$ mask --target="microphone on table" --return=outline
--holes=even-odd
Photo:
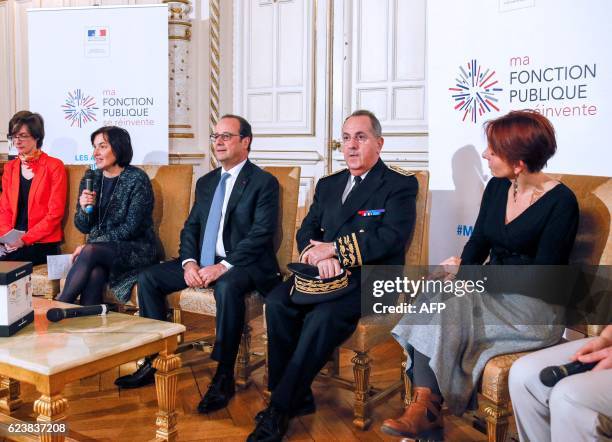
[[[541,382],[548,387],[552,387],[562,379],[568,376],[585,372],[593,369],[598,362],[587,363],[583,363],[579,361],[575,361],[564,365],[547,367],[541,370],[539,377]]]
[[[85,174],[85,189],[91,192],[93,191],[93,181],[94,174],[92,170],[88,169]],[[89,214],[93,213],[94,208],[93,204],[90,204],[85,207],[85,211],[88,215]]]
[[[95,305],[73,308],[52,308],[48,310],[46,316],[49,321],[53,322],[57,322],[63,319],[68,318],[82,317],[86,316],[101,315],[105,315],[108,311],[108,307],[104,303],[99,305]]]

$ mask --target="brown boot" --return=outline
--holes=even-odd
[[[400,436],[413,438],[442,437],[443,423],[441,409],[441,403],[442,399],[439,395],[433,394],[429,388],[423,387],[415,387],[412,401],[405,410],[403,415],[396,419],[389,419],[385,420],[381,428],[383,432],[396,436]]]

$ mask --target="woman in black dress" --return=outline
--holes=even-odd
[[[387,433],[409,437],[425,437],[440,434],[443,424],[440,411],[443,400],[454,414],[461,415],[468,407],[486,362],[497,355],[540,348],[558,343],[562,334],[562,307],[536,298],[515,293],[486,293],[452,298],[446,304],[446,312],[438,316],[436,325],[415,325],[415,316],[405,315],[392,332],[410,356],[411,365],[408,372],[413,382],[413,400],[400,418],[386,420],[381,429]],[[469,271],[464,265],[480,265],[484,263],[498,265],[567,265],[577,230],[579,214],[576,198],[570,188],[541,172],[548,160],[557,151],[553,126],[545,117],[533,111],[514,111],[485,124],[488,146],[482,157],[487,160],[493,177],[486,186],[473,232],[460,257],[450,257],[442,263],[452,278],[458,269]],[[517,268],[517,281],[535,268]]]
[[[129,299],[132,286],[136,283],[136,277],[138,270],[157,262],[157,250],[152,217],[154,198],[151,182],[145,172],[129,164],[133,155],[130,136],[126,130],[115,126],[106,126],[95,131],[91,137],[97,169],[90,175],[86,174],[80,182],[80,195],[74,221],[77,228],[88,235],[86,244],[78,247],[73,254],[73,265],[67,277],[64,289],[57,299],[63,302],[73,303],[80,294],[80,305],[101,304],[107,281],[115,297],[122,303]],[[86,190],[86,180],[89,176],[93,181],[93,191]]]

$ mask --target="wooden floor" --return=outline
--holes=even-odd
[[[118,390],[112,383],[117,376],[131,373],[136,365],[132,362],[102,374],[67,385],[64,393],[69,402],[68,417],[70,437],[82,441],[128,441],[132,442],[149,440],[154,436],[157,405],[154,385],[135,390]],[[253,416],[264,407],[263,367],[253,374],[254,383],[246,390],[238,391],[227,408],[209,415],[198,415],[196,408],[210,381],[215,365],[204,358],[200,352],[191,351],[183,354],[183,366],[180,371],[177,404],[179,441],[243,441],[254,427]],[[352,393],[343,389],[330,387],[316,380],[313,387],[317,405],[317,414],[292,420],[287,437],[291,441],[344,441],[357,440],[364,441],[399,440],[381,433],[380,426],[384,419],[397,416],[401,409],[401,400],[399,394],[374,410],[373,423],[369,430],[364,432],[355,429],[352,424]],[[371,355],[374,361],[371,379],[373,384],[388,384],[399,377],[401,351],[395,343],[391,341],[378,349]],[[468,421],[451,416],[446,419],[445,441],[486,441],[486,436],[473,428]],[[199,334],[209,334],[214,326],[212,319],[194,315],[184,315],[183,320],[190,331],[187,340]],[[22,398],[25,402],[16,413],[16,417],[30,421],[35,420],[32,410],[32,402],[37,399],[35,390],[30,385],[22,384]],[[341,358],[341,372],[343,376],[352,377],[350,359],[351,355],[342,353]],[[262,351],[260,339],[253,339],[254,351]],[[261,324],[254,323],[255,331],[261,333]]]

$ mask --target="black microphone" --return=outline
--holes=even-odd
[[[53,322],[57,322],[63,319],[68,318],[81,317],[85,316],[100,315],[106,315],[108,309],[106,304],[102,304],[100,305],[94,305],[75,308],[52,308],[48,310],[46,316],[49,321]]]
[[[552,387],[562,379],[568,376],[585,372],[593,369],[598,362],[587,363],[583,363],[579,361],[575,361],[564,365],[547,367],[541,370],[539,377],[541,382],[548,387]]]
[[[91,192],[93,191],[93,179],[94,175],[92,170],[88,169],[85,174],[85,189]],[[85,212],[89,214],[93,213],[94,207],[91,203],[85,207]]]

